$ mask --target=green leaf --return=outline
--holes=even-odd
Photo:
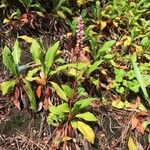
[[[13,75],[17,76],[18,75],[15,63],[14,62],[13,57],[10,50],[6,45],[3,51],[3,62],[6,67],[10,70]]]
[[[72,89],[67,85],[62,85],[62,87],[64,91],[68,98],[72,96],[73,94],[73,89]]]
[[[105,55],[108,50],[109,50],[116,41],[114,40],[110,40],[112,41],[105,42],[102,48],[99,49],[95,58],[95,60],[96,60],[101,56]]]
[[[42,49],[39,44],[36,40],[33,40],[31,46],[30,51],[34,60],[37,64],[40,64],[42,60],[41,60],[43,55],[42,50]]]
[[[36,75],[36,73],[42,68],[39,67],[37,68],[35,68],[29,71],[28,72],[26,78],[28,81],[34,81],[36,79],[32,76]]]
[[[54,61],[55,56],[57,52],[59,46],[59,42],[57,42],[51,47],[50,47],[46,53],[45,59],[45,63],[46,69],[45,74],[48,75],[50,67],[51,67]]]
[[[31,105],[31,109],[35,111],[36,111],[36,100],[34,95],[33,90],[31,87],[31,84],[25,79],[23,79],[23,80],[25,84],[25,91],[29,99]]]
[[[138,150],[137,146],[136,146],[132,137],[129,137],[128,144],[128,146],[129,150]]]
[[[11,90],[13,90],[11,89],[15,86],[16,82],[15,80],[10,80],[12,81],[6,81],[1,83],[0,86],[0,87],[2,91],[2,95],[8,94],[7,93]]]
[[[94,144],[95,136],[95,134],[92,128],[86,124],[80,121],[77,122],[77,127],[80,132],[84,135],[84,137],[89,143]]]
[[[147,47],[149,45],[149,41],[148,37],[144,37],[141,41],[140,45],[141,44],[143,46]]]
[[[94,62],[94,64],[90,65],[87,71],[87,75],[89,76],[93,71],[97,70],[99,66],[103,61],[101,60],[99,61]]]
[[[148,136],[148,142],[150,145],[150,133]]]
[[[148,102],[150,104],[149,96],[146,89],[146,85],[145,84],[142,76],[137,65],[136,60],[136,53],[134,53],[134,54],[131,60],[132,60],[132,64],[134,69],[135,75],[138,81],[143,92],[145,98]]]
[[[17,66],[18,66],[19,62],[20,64],[21,50],[18,40],[17,39],[14,45],[12,54],[13,58],[14,61]]]
[[[33,0],[19,0],[24,6],[25,7],[29,7],[31,5],[32,1]]]
[[[49,107],[49,111],[54,114],[66,113],[69,112],[70,108],[69,110],[69,107],[67,103],[62,103],[64,104],[60,104],[59,106],[51,106]]]
[[[84,112],[86,113],[81,113],[76,115],[75,117],[83,119],[87,121],[97,121],[97,118],[94,116],[95,115],[90,112]]]
[[[150,125],[150,121],[144,121],[142,124],[143,128],[145,129]]]
[[[75,113],[84,108],[90,105],[93,100],[95,100],[95,98],[84,98],[86,99],[82,99],[76,102],[73,107],[71,111],[74,113]]]
[[[65,93],[58,85],[59,84],[57,84],[53,82],[51,82],[52,85],[56,91],[57,95],[63,100],[68,101],[67,97]]]
[[[66,64],[58,67],[58,69],[57,67],[55,71],[51,71],[50,74],[51,75],[53,75],[60,72],[61,71],[62,71],[66,70],[70,68],[74,68],[80,70],[82,70],[88,66],[84,63],[78,63],[78,65],[75,63],[69,63],[71,64]]]

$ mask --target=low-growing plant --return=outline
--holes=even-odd
[[[15,105],[20,109],[21,109],[21,104],[23,104],[23,107],[28,108],[28,107],[35,111],[37,106],[36,101],[33,90],[32,89],[31,85],[25,77],[25,74],[22,72],[25,70],[29,67],[29,64],[20,66],[21,48],[20,48],[18,40],[17,39],[14,45],[12,53],[11,50],[6,46],[4,47],[3,52],[3,62],[4,64],[11,73],[13,77],[11,80],[2,82],[0,85],[2,92],[3,95],[8,94],[13,88],[13,97],[12,99]],[[30,107],[29,104],[28,99],[30,101]],[[26,98],[27,96],[28,98],[27,100]]]

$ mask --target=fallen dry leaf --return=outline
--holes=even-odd
[[[132,117],[131,120],[131,130],[135,129],[137,126],[139,122],[139,119],[135,118],[137,117]]]
[[[138,116],[145,117],[150,115],[149,113],[144,111],[140,111],[137,115]]]
[[[144,128],[141,123],[138,123],[137,127],[136,125],[136,130],[140,133],[144,134],[145,129]]]

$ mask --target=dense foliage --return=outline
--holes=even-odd
[[[150,107],[150,36],[150,22],[149,18],[150,14],[150,2],[147,0],[138,0],[134,1],[126,0],[118,1],[120,0],[100,0],[76,0],[72,1],[68,0],[14,0],[13,2],[8,0],[2,0],[0,5],[1,15],[0,21],[3,25],[3,29],[2,34],[7,37],[2,40],[3,50],[2,55],[3,63],[7,68],[12,76],[10,80],[5,81],[0,84],[1,90],[3,95],[10,93],[13,102],[18,109],[30,109],[35,113],[44,111],[48,113],[47,118],[47,124],[58,127],[52,145],[58,148],[62,143],[64,147],[72,142],[77,135],[76,130],[80,131],[89,143],[94,144],[95,136],[93,126],[99,122],[94,111],[100,105],[110,105],[119,109],[138,109],[136,110],[147,112]],[[31,57],[30,59],[23,61],[22,62],[24,47]],[[144,130],[150,123],[148,120],[143,120],[137,125],[143,126]],[[46,37],[49,33],[53,38],[51,41],[47,42]],[[10,36],[15,38],[10,42],[6,39]],[[129,142],[134,145],[134,140],[130,137]]]

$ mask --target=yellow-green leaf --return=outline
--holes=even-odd
[[[12,54],[13,58],[14,61],[17,66],[18,66],[19,62],[20,64],[21,50],[18,40],[16,40],[14,45]]]
[[[30,51],[34,60],[37,64],[40,64],[42,60],[41,61],[43,54],[42,53],[42,49],[39,43],[35,40],[33,40],[31,46]]]
[[[100,29],[102,30],[107,26],[107,22],[105,21],[100,20]]]
[[[19,36],[19,38],[24,40],[29,43],[33,43],[32,42],[34,39],[25,35],[21,35],[23,36]]]
[[[78,129],[84,136],[84,137],[89,143],[94,144],[95,136],[95,134],[92,128],[88,125],[80,121],[78,121],[77,124]]]
[[[72,122],[71,120],[71,126],[75,129],[77,129],[77,124],[78,126],[77,121],[73,120]]]
[[[129,46],[131,43],[131,37],[128,36],[124,43],[124,46]]]
[[[132,137],[129,137],[128,144],[128,146],[129,150],[138,150],[137,146],[136,146]]]
[[[4,95],[8,93],[15,85],[16,84],[15,80],[11,80],[11,81],[2,82],[0,85],[0,87],[2,91],[2,95]]]
[[[95,115],[90,112],[84,112],[86,113],[81,113],[76,115],[75,117],[83,119],[87,121],[97,121],[97,118],[94,116]]]
[[[113,100],[112,102],[112,106],[116,108],[121,109],[125,107],[125,103],[123,102],[119,99],[117,100]]]
[[[63,100],[68,101],[67,97],[65,93],[58,85],[59,84],[57,84],[53,82],[51,82],[52,85],[56,91],[57,95]]]

